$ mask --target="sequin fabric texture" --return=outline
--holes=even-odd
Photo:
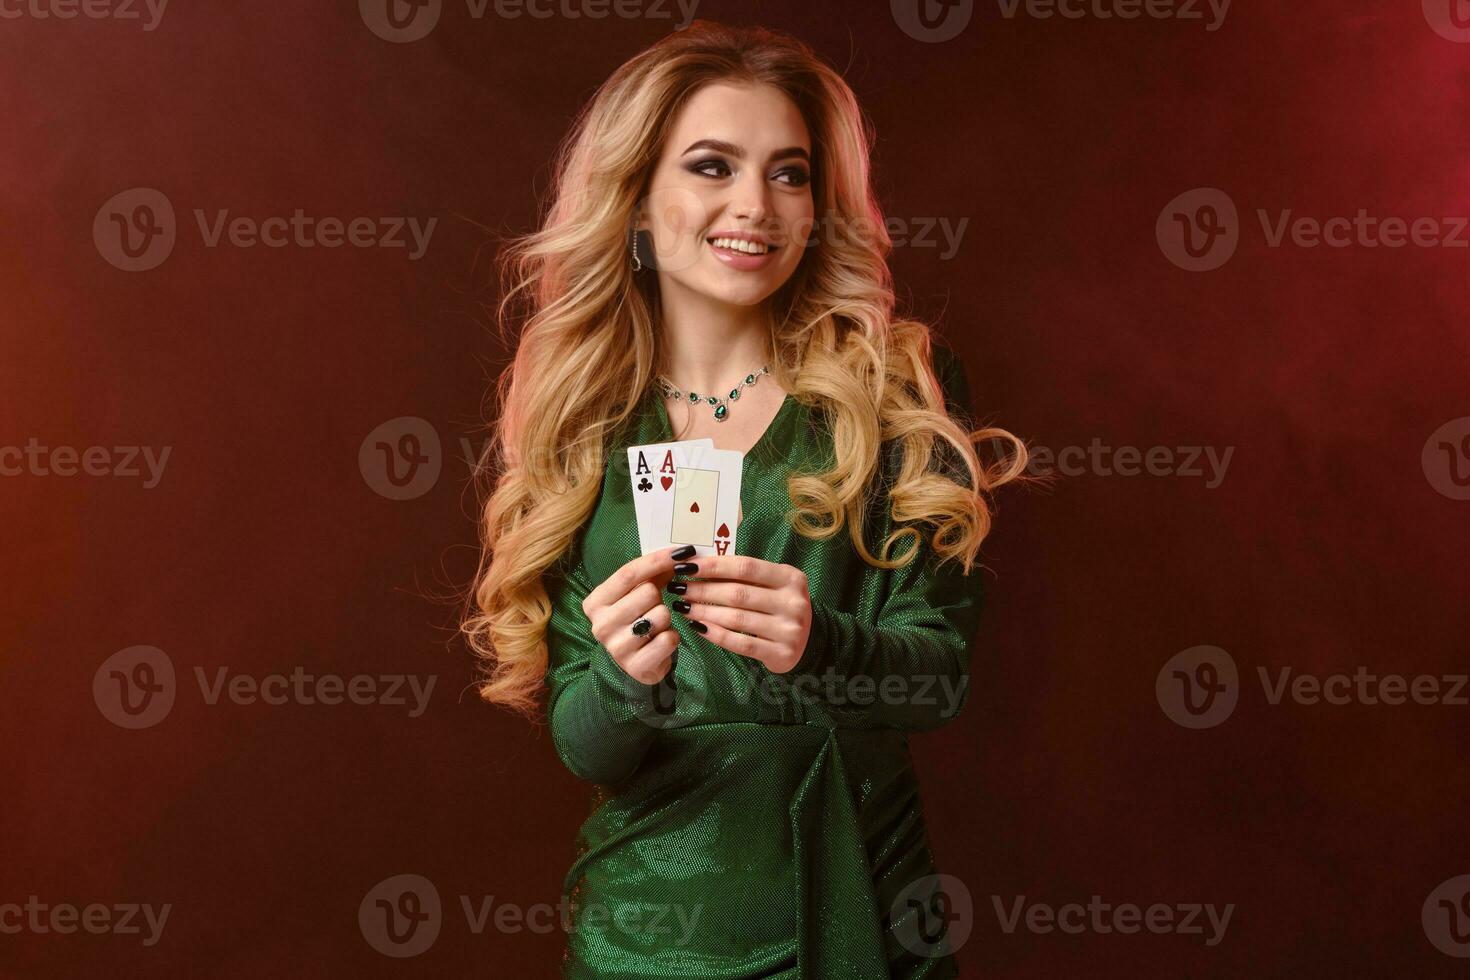
[[[774,675],[758,662],[720,648],[673,614],[681,639],[674,669],[661,685],[644,685],[624,673],[593,636],[580,604],[591,589],[640,552],[624,446],[673,440],[664,401],[650,392],[607,453],[609,465],[595,511],[566,556],[543,576],[553,610],[548,627],[547,716],[557,755],[573,774],[594,786],[563,887],[570,909],[561,971],[565,978],[785,978],[815,980],[954,977],[959,973],[947,940],[947,899],[940,893],[906,735],[952,722],[967,698],[970,650],[982,604],[981,572],[950,562],[938,569],[927,540],[909,566],[891,570],[873,568],[856,555],[846,529],[824,542],[804,538],[789,525],[786,477],[793,471],[817,472],[831,464],[833,447],[818,414],[790,395],[743,463],[742,516],[734,552],[801,568],[808,576],[814,621],[806,652],[790,674]],[[947,349],[934,345],[935,368],[951,410],[969,419],[969,394],[961,365]],[[881,494],[874,494],[867,540],[873,550],[893,527]]]

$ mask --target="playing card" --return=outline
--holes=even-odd
[[[631,446],[627,448],[630,480],[642,555],[662,547],[660,543],[668,539],[674,489],[679,470],[693,454],[713,451],[713,441],[708,438]]]
[[[739,451],[712,449],[700,453],[681,467],[676,477],[669,524],[668,546],[693,544],[699,554],[731,554],[735,547],[740,516],[740,495],[744,455]]]

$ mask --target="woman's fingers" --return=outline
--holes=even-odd
[[[660,631],[645,637],[629,636],[629,640],[643,645],[635,648],[625,661],[620,662],[619,666],[632,677],[644,684],[657,684],[667,675],[672,666],[672,658],[678,646],[679,634],[671,628],[666,627]]]
[[[653,620],[655,629],[660,629],[667,625],[669,618],[667,609],[663,604],[659,588],[650,582],[641,582],[626,595],[612,604],[609,610],[609,618],[612,623],[622,627],[626,632],[638,618],[646,616]],[[655,614],[661,614],[662,620],[655,618]]]
[[[754,659],[773,669],[785,663],[785,648],[764,638],[730,630],[716,622],[707,622],[704,637],[720,647],[734,653]]]
[[[641,583],[656,580],[662,584],[672,576],[674,565],[678,562],[672,555],[693,550],[687,546],[680,549],[666,549],[639,556],[625,563],[600,584],[591,590],[584,601],[584,611],[603,606],[608,606],[625,596]]]
[[[782,592],[741,581],[715,581],[694,580],[686,583],[686,587],[680,597],[689,602],[738,608],[754,612],[778,615],[794,612],[789,600]],[[691,613],[692,618],[701,618]]]
[[[751,556],[727,554],[723,555],[699,555],[688,560],[697,565],[697,571],[690,573],[702,580],[718,579],[742,581],[770,588],[778,588],[792,584],[796,576],[801,575],[800,571],[789,565],[771,562]]]
[[[687,612],[681,612],[686,618],[706,624],[716,624],[731,632],[748,634],[778,643],[789,643],[794,641],[798,628],[796,623],[787,618],[754,611],[749,608],[693,602]]]

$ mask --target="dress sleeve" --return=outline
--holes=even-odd
[[[970,676],[970,653],[983,603],[982,575],[977,566],[968,575],[952,559],[941,572],[926,532],[909,564],[890,571],[886,595],[874,620],[839,608],[829,597],[812,595],[812,626],[806,649],[788,680],[814,676],[819,691],[827,691],[822,679],[827,675],[847,702],[846,711],[856,712],[864,723],[910,730],[933,730],[953,720],[967,701]],[[935,347],[935,368],[952,413],[970,421],[970,398],[961,363],[952,354]],[[881,542],[893,529],[890,511],[885,505],[878,520]]]
[[[646,719],[657,717],[654,706],[661,685],[646,685],[625,672],[596,639],[580,604],[592,590],[578,548],[571,561],[564,560],[542,575],[552,609],[546,630],[548,665],[545,681],[549,688],[547,714],[556,751],[567,768],[579,778],[598,784],[613,785],[633,774],[659,730]]]

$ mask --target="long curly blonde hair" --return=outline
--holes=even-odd
[[[503,293],[497,316],[503,335],[512,321],[522,325],[513,362],[494,386],[500,409],[475,475],[487,492],[481,528],[481,557],[460,627],[482,667],[481,697],[534,719],[547,664],[545,629],[552,609],[540,576],[566,553],[593,511],[604,476],[606,441],[629,419],[662,363],[657,284],[631,271],[626,245],[632,218],[677,110],[701,87],[719,81],[776,86],[799,107],[811,135],[813,204],[818,220],[831,219],[790,278],[767,302],[773,353],[770,372],[780,386],[827,417],[836,459],[830,472],[789,476],[790,519],[797,532],[811,539],[828,539],[847,526],[856,553],[876,568],[900,567],[919,550],[912,546],[901,559],[874,556],[864,542],[864,519],[876,484],[887,492],[896,531],[882,543],[885,556],[899,537],[920,541],[917,522],[932,524],[935,554],[971,567],[991,525],[990,493],[1022,475],[1028,457],[1024,442],[999,427],[970,430],[948,412],[933,365],[931,328],[915,320],[893,320],[894,294],[886,258],[892,247],[870,180],[871,128],[847,82],[802,42],[777,32],[697,21],[623,63],[583,109],[556,157],[553,201],[539,230],[511,241],[499,256]],[[974,446],[991,440],[1013,447],[994,464],[983,465]],[[896,448],[900,462],[881,480],[880,457]],[[936,448],[949,462],[936,468]]]

